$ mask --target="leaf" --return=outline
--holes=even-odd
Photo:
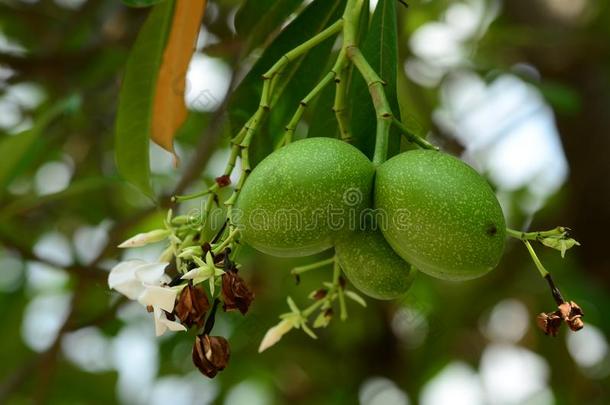
[[[565,234],[560,236],[553,236],[540,239],[541,243],[546,246],[557,250],[561,252],[561,257],[564,258],[566,251],[570,249],[575,246],[580,246],[580,243],[573,238],[565,237]]]
[[[399,114],[399,109],[397,97],[397,75],[398,57],[396,5],[394,0],[379,0],[373,15],[369,29],[361,46],[361,51],[372,67],[386,84],[385,92],[393,114]],[[370,159],[373,155],[375,144],[375,129],[376,125],[375,112],[366,83],[358,72],[354,70],[349,99],[352,100],[351,117],[351,125],[353,140],[353,144],[366,154]],[[400,135],[393,127],[390,134],[388,158],[399,152],[400,144]]]
[[[235,16],[235,27],[238,34],[243,37],[247,38],[246,52],[247,52],[261,45],[274,31],[278,30],[281,25],[303,2],[303,0],[246,0]]]
[[[334,22],[340,16],[342,0],[316,0],[298,15],[273,41],[243,80],[234,93],[229,108],[231,126],[234,132],[242,127],[246,121],[257,109],[262,89],[261,75],[271,67],[285,53],[302,43]],[[276,101],[272,106],[271,116],[274,121],[261,128],[261,132],[254,139],[253,148],[255,153],[252,159],[254,162],[263,155],[269,152],[274,139],[278,139],[281,135],[280,131],[287,122],[286,118],[293,114],[298,104],[298,100],[306,95],[309,90],[308,86],[313,85],[318,79],[326,62],[333,40],[329,39],[298,60],[290,63],[282,73],[282,79],[277,85],[273,95]],[[285,91],[289,91],[292,95],[288,98],[281,98]],[[309,58],[309,54],[315,55]]]
[[[133,7],[149,7],[161,2],[165,0],[123,0],[123,3],[128,6]]]
[[[34,148],[39,147],[44,140],[42,137],[44,131],[50,123],[64,113],[74,111],[79,108],[81,101],[79,96],[74,95],[59,102],[42,114],[36,121],[34,126],[30,129],[15,135],[4,137],[0,142],[0,176],[0,196],[4,193],[11,182],[27,164],[26,157]]]
[[[184,99],[186,75],[200,28],[207,0],[194,1],[190,0],[177,0],[172,19],[171,28],[163,54],[162,61],[157,78],[153,108],[151,137],[154,142],[175,156],[173,141],[177,131],[183,124],[187,116],[187,110]]]
[[[170,27],[174,6],[174,0],[169,0],[155,6],[150,13],[137,38],[128,59],[119,99],[116,122],[115,143],[115,157],[119,173],[124,178],[149,196],[153,195],[150,180],[149,153],[149,136],[151,132],[152,112],[153,101],[157,76],[161,63],[163,52]]]

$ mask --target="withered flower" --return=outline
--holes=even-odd
[[[540,329],[541,329],[548,335],[556,336],[561,325],[564,321],[572,331],[577,331],[583,328],[584,324],[582,320],[583,313],[581,308],[574,301],[565,302],[565,301],[558,305],[558,310],[551,313],[540,313],[537,318],[537,323]]]
[[[249,289],[242,278],[238,276],[236,272],[231,270],[226,272],[222,275],[222,285],[223,307],[224,311],[231,311],[237,309],[243,314],[246,314],[252,301],[254,298],[254,294]]]
[[[551,313],[540,313],[537,317],[537,325],[546,335],[557,336],[560,327],[562,322],[562,318],[558,313],[558,311]]]
[[[201,371],[201,373],[210,378],[215,377],[217,373],[225,368],[229,360],[230,354],[229,342],[225,338],[218,336],[200,335],[196,337],[192,355],[194,365]]]
[[[577,331],[583,328],[584,324],[582,320],[583,313],[581,308],[573,301],[568,301],[570,302],[565,302],[558,306],[559,310],[556,312],[559,312],[562,318],[570,328],[573,331]]]
[[[209,310],[210,306],[207,296],[203,288],[196,286],[194,286],[189,283],[186,287],[184,287],[177,301],[174,312],[184,325],[188,327],[196,326],[201,327],[205,319],[206,312]]]

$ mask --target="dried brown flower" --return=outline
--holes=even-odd
[[[584,315],[582,310],[574,301],[568,301],[570,302],[565,302],[558,306],[561,317],[566,323],[572,331],[577,331],[583,328],[584,324],[581,318]]]
[[[201,373],[210,378],[215,377],[217,373],[225,368],[230,358],[230,350],[228,341],[224,337],[216,336],[200,335],[196,337],[192,355],[194,365],[201,371]]]
[[[537,324],[540,329],[543,330],[546,335],[557,336],[560,327],[562,322],[562,319],[558,313],[558,311],[551,313],[540,313],[537,317]]]
[[[182,290],[175,306],[174,312],[184,325],[191,328],[194,325],[201,327],[205,319],[206,312],[209,310],[210,306],[205,290],[201,287],[193,286],[189,284]]]
[[[231,311],[237,309],[243,314],[246,314],[252,301],[254,298],[254,294],[249,289],[242,278],[238,276],[236,272],[232,271],[227,271],[222,276],[222,294],[224,303],[222,308],[226,311]]]
[[[583,313],[581,308],[573,301],[567,302],[565,301],[558,305],[558,309],[554,312],[548,313],[540,313],[537,318],[537,323],[540,329],[541,329],[548,335],[556,336],[561,325],[564,321],[572,331],[577,331],[583,328],[584,324],[582,320]]]

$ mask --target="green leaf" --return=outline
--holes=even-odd
[[[4,193],[11,182],[28,164],[27,156],[35,149],[43,147],[44,139],[42,136],[48,125],[62,114],[68,112],[73,112],[79,108],[81,101],[79,96],[73,95],[55,104],[38,118],[32,128],[12,136],[5,136],[0,142],[0,171],[0,196]]]
[[[119,174],[149,196],[153,195],[150,180],[149,153],[149,142],[151,130],[151,117],[155,91],[156,79],[162,60],[162,56],[169,31],[171,26],[174,4],[174,0],[169,0],[155,6],[150,13],[138,36],[128,59],[122,85],[117,112],[115,139],[115,156]]]
[[[149,7],[161,2],[165,0],[123,0],[123,3],[128,6],[133,7]]]
[[[570,249],[575,246],[580,246],[579,242],[572,238],[567,237],[564,235],[560,236],[552,236],[540,239],[541,243],[546,246],[557,250],[561,252],[561,257],[564,258],[566,251]]]
[[[373,15],[369,29],[361,46],[361,51],[372,67],[385,82],[385,91],[393,114],[399,114],[399,109],[397,95],[397,77],[398,55],[396,2],[392,0],[379,0]],[[373,155],[375,144],[375,128],[376,124],[374,108],[365,82],[357,71],[354,71],[349,97],[352,101],[351,116],[351,126],[354,145],[366,154],[370,159]],[[399,152],[400,146],[400,135],[393,127],[390,134],[388,158]]]
[[[278,30],[281,25],[303,2],[303,0],[246,0],[235,16],[235,27],[238,34],[243,37],[247,38],[247,44],[246,48],[248,52],[253,49],[261,45],[274,31]]]
[[[257,109],[262,89],[261,75],[269,69],[282,55],[324,29],[340,17],[344,0],[316,0],[311,4],[275,38],[235,91],[229,107],[229,116],[233,132],[239,130],[253,113]],[[273,97],[275,101],[272,105],[271,120],[264,125],[253,140],[251,159],[254,163],[269,152],[275,140],[279,139],[284,126],[297,107],[298,101],[307,94],[320,77],[329,55],[333,39],[329,39],[315,48],[302,58],[292,62],[282,71],[281,80],[274,91]],[[290,95],[284,96],[284,92]]]

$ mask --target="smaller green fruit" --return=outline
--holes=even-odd
[[[350,282],[359,290],[370,297],[383,300],[389,300],[398,298],[406,293],[410,287],[417,272],[412,266],[397,255],[386,241],[379,230],[367,230],[354,232],[344,236],[336,241],[335,251],[341,267]]]

